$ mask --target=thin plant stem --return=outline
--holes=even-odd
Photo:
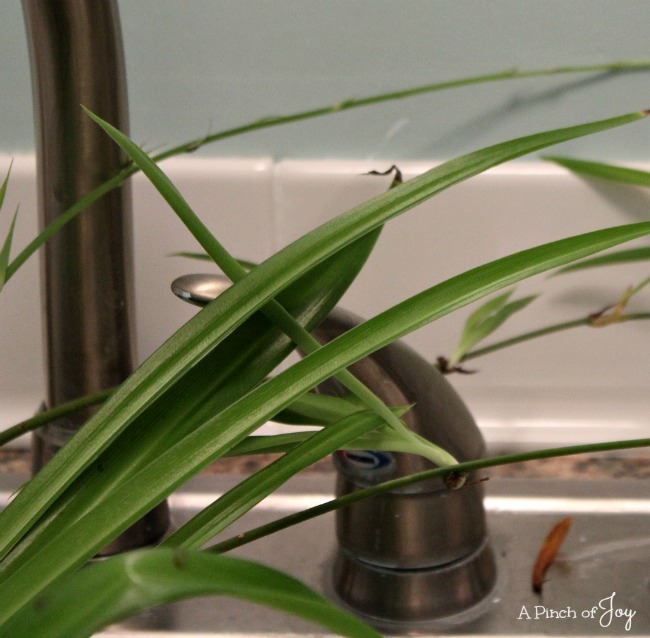
[[[6,272],[6,282],[10,279],[16,272],[46,241],[88,207],[107,193],[118,187],[129,177],[138,171],[134,167],[127,167],[86,195],[58,216],[39,233],[13,260],[8,266]]]
[[[487,346],[473,350],[465,354],[461,360],[461,363],[471,359],[477,358],[521,343],[552,334],[583,326],[594,327],[592,317],[583,317],[583,318],[556,324],[540,329],[521,334],[511,338],[503,340]],[[617,317],[615,323],[650,319],[650,313],[629,313]]]
[[[95,393],[89,394],[74,400],[64,403],[45,411],[6,429],[0,433],[0,446],[5,444],[28,432],[33,431],[49,423],[72,414],[77,411],[103,402],[108,399],[116,388],[110,388]]]
[[[525,79],[566,74],[591,73],[616,74],[650,69],[650,61],[623,61],[610,64],[594,65],[563,66],[546,69],[523,70],[507,69],[501,72],[424,85],[418,87],[361,98],[353,98],[328,106],[281,116],[265,117],[243,125],[188,141],[155,155],[153,159],[157,162],[182,154],[194,152],[205,145],[239,135],[314,118],[338,113],[348,110],[445,90],[492,82],[516,79]],[[128,178],[140,171],[136,166],[129,165],[89,193],[60,215],[17,255],[7,268],[6,277],[7,282],[15,273],[36,251],[40,246],[63,226],[73,219],[87,207],[105,194],[118,187]]]
[[[169,157],[183,153],[193,152],[206,144],[249,132],[342,112],[351,109],[369,106],[385,102],[405,99],[424,94],[485,83],[514,79],[524,79],[565,74],[601,72],[607,74],[646,70],[650,69],[650,61],[622,62],[600,65],[564,66],[546,69],[520,70],[513,68],[498,72],[419,86],[403,90],[379,94],[363,98],[353,98],[328,106],[281,116],[265,117],[239,127],[208,135],[174,147],[155,157],[156,162]]]
[[[504,455],[460,463],[451,468],[437,468],[414,474],[355,491],[250,530],[209,547],[206,551],[217,553],[223,553],[305,521],[357,502],[363,499],[378,495],[388,491],[400,489],[422,481],[445,476],[451,473],[462,474],[486,468],[541,459],[645,447],[650,447],[650,438],[619,441],[552,448]],[[459,489],[471,489],[470,485]]]

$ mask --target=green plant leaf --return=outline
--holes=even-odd
[[[579,175],[593,178],[602,179],[628,185],[650,187],[650,172],[611,164],[557,156],[544,156],[543,159],[553,162]],[[612,252],[575,263],[558,270],[555,274],[560,274],[579,271],[598,267],[650,260],[650,247],[641,247]],[[637,286],[632,294],[637,294],[648,282],[644,282]]]
[[[227,492],[212,504],[204,509],[165,540],[162,545],[176,547],[181,546],[196,549],[219,533],[261,501],[298,472],[345,445],[349,441],[379,427],[384,423],[376,415],[365,411],[351,414],[332,426],[312,434],[306,441],[294,448],[285,455],[243,481]]]
[[[22,490],[0,517],[2,536],[0,551],[5,555],[63,491],[128,425],[238,326],[293,281],[347,245],[401,213],[445,189],[502,162],[549,145],[638,120],[647,113],[634,114],[529,136],[483,149],[445,163],[337,217],[271,257],[230,288],[183,327],[130,377],[80,432]],[[160,456],[157,463],[142,470],[125,483],[122,502],[118,512],[100,503],[94,516],[92,533],[79,522],[64,539],[53,539],[52,548],[57,560],[33,559],[1,586],[0,595],[5,603],[0,611],[0,618],[7,618],[56,575],[65,572],[125,526],[129,525],[173,489],[311,388],[354,361],[431,320],[526,277],[642,235],[650,230],[645,224],[605,231],[538,248],[538,253],[523,253],[476,269],[425,292],[394,310],[362,325],[314,353],[245,396]]]
[[[285,453],[290,451],[302,443],[313,435],[313,430],[303,430],[295,432],[271,435],[250,435],[234,446],[224,455],[228,457],[253,455],[258,454],[272,454]]]
[[[8,279],[7,274],[9,263],[10,252],[18,210],[17,208],[6,237],[2,247],[0,250],[0,292]],[[12,162],[3,181],[2,185],[0,185],[0,210],[3,206],[9,179],[13,162]]]
[[[354,409],[349,400],[338,397],[308,393],[299,399],[286,409],[274,417],[275,421],[290,425],[303,425],[326,426],[348,414]],[[65,416],[72,414],[78,410],[100,404],[107,400],[116,389],[109,388],[56,406],[18,423],[0,432],[0,446]],[[261,442],[250,446],[256,452],[244,452],[242,447],[236,454],[261,453],[262,447]]]
[[[360,409],[360,406],[353,403],[354,397],[345,398],[320,394],[309,392],[304,395],[280,412],[274,416],[274,421],[289,425],[306,425],[327,426]]]
[[[594,323],[594,319],[593,315],[588,315],[575,320],[566,321],[523,333],[498,342],[492,343],[488,345],[469,352],[464,356],[464,361],[474,359],[507,348],[536,339],[580,327],[593,327]],[[611,323],[620,323],[632,321],[646,321],[650,319],[650,313],[629,313],[627,312],[617,318],[617,321]]]
[[[650,187],[650,172],[604,163],[557,156],[544,156],[543,159],[553,162],[577,174],[587,177],[596,178],[631,185]]]
[[[256,313],[203,359],[171,389],[135,419],[131,425],[76,481],[47,513],[40,523],[3,564],[3,577],[9,577],[19,564],[47,546],[49,537],[66,534],[67,529],[78,524],[78,518],[101,502],[111,498],[119,504],[121,485],[138,470],[157,460],[159,456],[206,420],[217,414],[263,380],[293,349],[289,339],[270,324],[263,315]],[[281,293],[278,298],[285,308],[310,329],[314,328],[339,300],[367,259],[379,233],[378,229],[358,240],[302,277]],[[327,402],[303,397],[299,401],[314,410],[320,409],[323,416],[350,413],[355,408],[342,399]]]
[[[169,255],[171,257],[180,257],[192,259],[200,261],[205,261],[214,263],[211,257],[207,253],[203,252],[180,251],[182,252],[176,252]]]
[[[2,247],[0,250],[0,292],[7,280],[7,272],[13,236],[18,212],[17,208],[11,223],[9,230]]]
[[[9,179],[13,163],[13,160],[10,165],[4,180],[3,181],[2,185],[0,185],[0,209],[3,206]]]
[[[599,267],[646,261],[650,260],[650,247],[639,247],[618,251],[614,251],[584,260],[569,265],[557,270],[554,274],[561,274]]]
[[[459,341],[448,363],[451,368],[460,363],[468,351],[499,328],[511,316],[528,306],[538,296],[530,296],[507,303],[513,291],[509,291],[484,303],[470,315],[466,322]]]
[[[639,284],[632,287],[628,296],[627,297],[628,300],[633,296],[637,294],[642,290],[647,287],[650,283],[650,277],[643,279]]]
[[[96,563],[56,583],[28,606],[5,627],[3,635],[15,638],[85,638],[104,627],[148,608],[192,597],[210,595],[231,596],[276,609],[318,624],[341,635],[356,638],[380,638],[379,634],[352,615],[340,609],[295,579],[274,569],[246,560],[187,550],[150,549],[128,553]]]
[[[182,251],[169,254],[170,257],[181,257],[201,261],[205,261],[213,263],[215,262],[207,253],[201,252]],[[257,263],[241,259],[237,259],[238,263],[246,270],[251,270],[259,264]]]
[[[440,284],[353,329],[250,393],[239,405],[233,405],[212,422],[190,436],[207,445],[215,445],[213,437],[222,429],[228,429],[230,419],[251,419],[250,411],[264,408],[267,412],[260,417],[264,421],[281,405],[301,387],[307,389],[329,377],[337,367],[348,365],[397,338],[433,319],[443,315],[483,294],[512,283],[517,279],[554,267],[557,263],[588,251],[604,247],[618,241],[650,233],[650,223],[646,223],[602,231],[560,241],[508,257],[478,268]],[[179,450],[169,450],[170,459]],[[178,447],[189,444],[189,440],[183,440]]]
[[[115,389],[112,388],[104,390],[81,397],[49,409],[10,427],[0,432],[0,446],[4,445],[10,441],[15,439],[24,434],[35,430],[62,417],[67,416],[81,409],[99,404],[105,401],[112,393]]]
[[[193,210],[176,187],[155,162],[131,140],[117,129],[84,108],[87,113],[122,149],[144,173],[188,229],[220,268],[235,283],[246,276],[246,272],[210,232]],[[383,417],[385,421],[405,438],[413,438],[412,432],[377,396],[347,370],[339,370],[336,375],[337,380],[370,409]],[[272,299],[261,311],[267,316],[292,339],[296,346],[305,352],[310,353],[320,348],[318,341],[302,328],[276,300]],[[441,465],[456,463],[456,459],[450,454],[430,442],[428,458]],[[400,171],[390,188],[401,182],[401,175]]]
[[[86,431],[60,459],[55,459],[52,471],[41,479],[37,477],[22,492],[31,492],[32,499],[20,496],[1,518],[2,552],[7,552],[64,491],[106,448],[150,409],[158,398],[166,396],[227,338],[252,315],[298,278],[348,244],[389,219],[435,193],[490,166],[505,160],[508,152],[514,157],[537,148],[531,135],[524,147],[502,147],[494,158],[485,153],[476,166],[471,161],[445,164],[446,169],[429,177],[431,184],[418,183],[400,192],[403,197],[376,203],[375,209],[355,209],[348,219],[348,226],[333,224],[321,233],[283,253],[281,257],[260,266],[260,274],[253,273],[241,281],[223,303],[217,303],[206,311],[144,364],[89,425]],[[222,432],[217,431],[217,438],[210,441],[212,455],[226,452],[256,426],[268,411],[287,407],[298,395],[291,394],[298,386],[274,385],[270,382],[253,391],[244,400],[253,399],[253,411],[243,415],[241,400],[226,409]],[[30,600],[36,589],[32,586],[42,573],[38,567],[49,569],[47,579],[68,569],[98,538],[97,529],[91,529],[94,540],[84,539],[84,520],[71,536],[82,542],[68,544],[67,551],[74,547],[75,557],[66,556],[61,548],[54,560],[57,564],[50,568],[47,557],[37,555],[4,591],[3,601],[10,601],[14,610],[16,600]],[[191,441],[182,440],[164,455],[166,459],[176,455],[192,473],[204,460],[206,451],[197,446],[199,439],[190,434]],[[572,129],[569,137],[538,137],[535,143],[545,145],[615,125],[611,119],[607,125],[589,129]],[[178,478],[177,467],[175,476],[143,491],[140,504],[152,497],[154,490],[168,490]],[[140,487],[136,480],[159,470],[158,463],[152,463],[130,479],[125,486],[138,491]],[[109,190],[134,171],[129,169],[90,195],[75,210],[80,210],[103,188]],[[103,521],[100,516],[96,520],[116,528],[125,523],[124,519]],[[262,389],[276,393],[266,398],[268,405],[257,403],[263,395],[258,392]],[[110,510],[106,503],[98,508],[106,515]],[[616,125],[632,121],[632,116],[624,121],[616,117]],[[195,432],[207,434],[208,428],[202,426]],[[211,418],[203,425],[213,427],[215,421]],[[3,608],[0,612],[7,617],[12,611]],[[16,258],[11,266],[15,269],[21,260]],[[347,102],[335,110],[352,107]],[[301,372],[307,374],[311,370],[308,365]],[[438,180],[435,188],[429,188],[434,180]],[[27,578],[30,571],[35,578]]]

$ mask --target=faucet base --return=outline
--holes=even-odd
[[[433,568],[419,569],[391,569],[373,565],[360,561],[340,550],[336,554],[333,566],[333,582],[334,592],[341,602],[369,623],[385,632],[400,633],[410,629],[416,629],[418,625],[437,621],[452,622],[454,616],[465,622],[471,617],[480,615],[483,611],[482,602],[486,601],[495,588],[496,576],[496,561],[487,538],[475,552],[459,560]]]

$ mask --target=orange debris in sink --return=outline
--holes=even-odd
[[[533,568],[532,583],[533,590],[537,593],[541,593],[544,580],[544,576],[547,570],[553,562],[571,526],[572,518],[567,516],[554,526],[543,542]]]

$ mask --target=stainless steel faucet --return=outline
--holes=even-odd
[[[117,172],[126,159],[104,132],[81,111],[82,104],[125,132],[128,127],[125,68],[117,1],[113,0],[22,0],[29,43],[34,103],[40,223],[42,228],[85,195]],[[109,192],[46,243],[42,257],[42,295],[46,356],[47,406],[55,406],[80,396],[117,386],[132,372],[134,361],[131,189],[126,185]],[[33,470],[38,471],[92,414],[87,410],[43,428],[33,441]],[[167,505],[163,504],[104,550],[104,554],[144,544],[162,535],[168,524]]]
[[[448,488],[442,479],[434,479],[361,501],[337,511],[336,522],[338,548],[333,567],[333,589],[341,600],[373,624],[387,631],[404,631],[461,615],[465,621],[479,611],[497,582],[495,561],[487,533],[481,484],[470,474],[466,487],[454,490]],[[402,418],[413,431],[450,452],[461,462],[480,458],[484,453],[484,440],[469,411],[452,387],[432,365],[402,343],[396,342],[351,366],[349,370],[389,406],[414,405]],[[361,450],[337,452],[334,459],[338,471],[337,494],[342,495],[375,484],[432,468],[433,464],[421,457],[408,454]],[[360,323],[360,319],[338,309],[327,317],[313,335],[324,344]],[[321,393],[343,395],[348,392],[334,379],[316,388]]]
[[[436,622],[453,623],[455,618],[464,622],[481,613],[496,583],[495,559],[487,534],[482,487],[475,476],[469,475],[467,487],[450,490],[442,479],[434,479],[361,501],[337,511],[336,524],[338,547],[332,570],[333,590],[342,602],[382,629],[389,631],[410,631]],[[349,370],[387,404],[394,407],[414,405],[402,418],[413,431],[447,450],[460,461],[476,460],[484,454],[484,440],[470,413],[446,379],[429,363],[399,341],[350,366]],[[360,450],[338,452],[334,458],[338,472],[337,491],[339,495],[395,478],[432,468],[432,464],[421,457],[409,454]],[[186,275],[172,282],[173,293],[186,301],[203,307],[229,286],[227,279],[219,275]],[[312,334],[322,343],[327,343],[359,323],[361,319],[336,308]],[[344,395],[348,392],[337,380],[329,380],[315,389],[323,394]]]

